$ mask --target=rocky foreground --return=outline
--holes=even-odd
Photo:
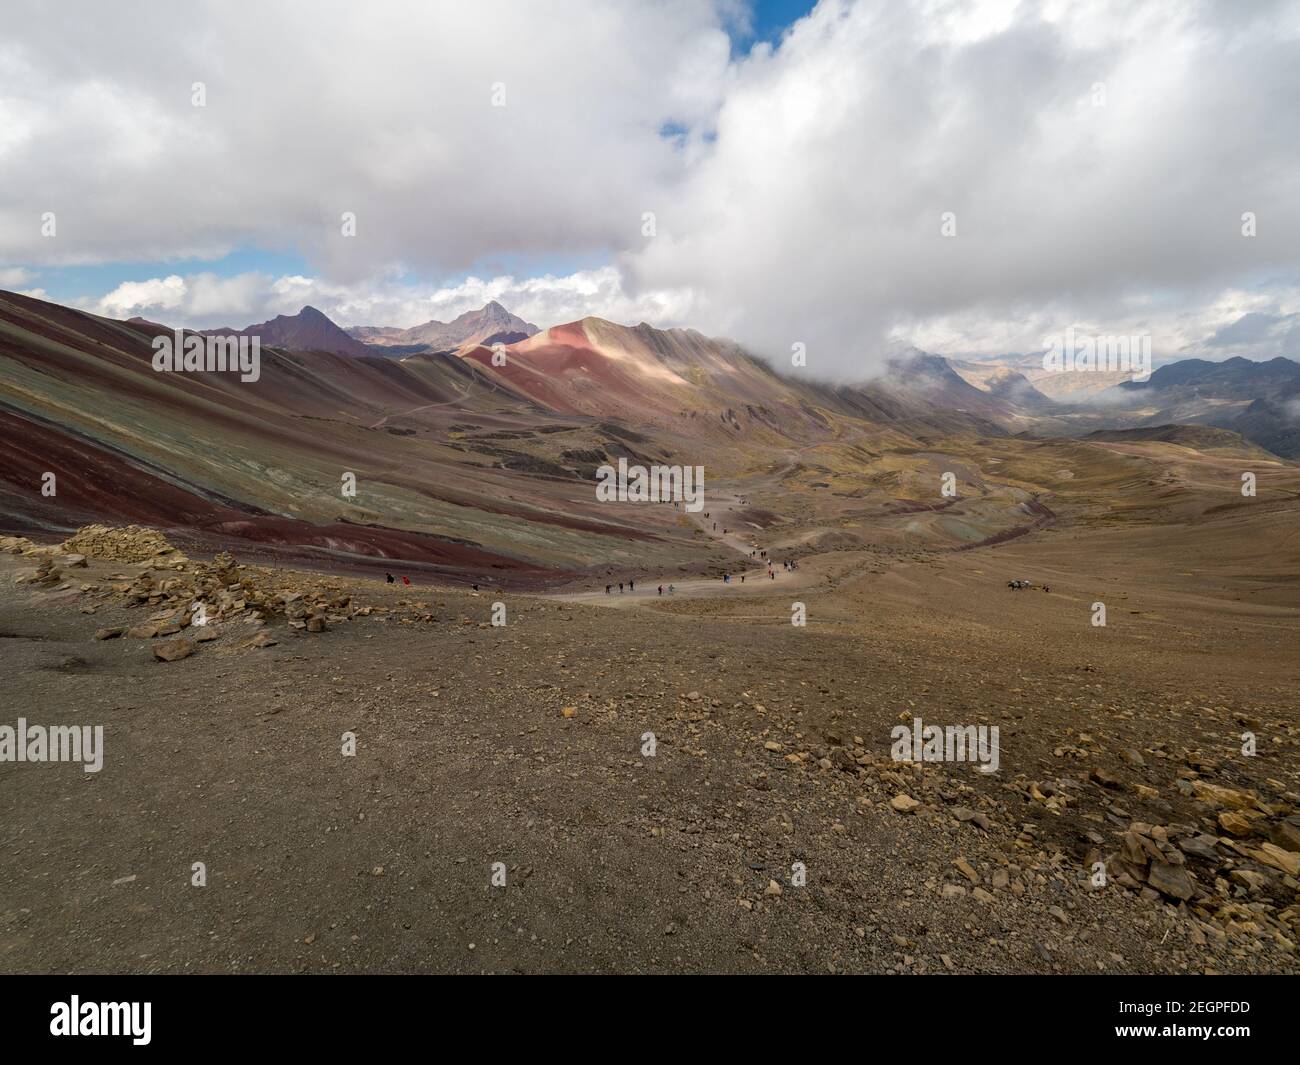
[[[1295,972],[1300,907],[1300,803],[1294,707],[1266,698],[1180,690],[1177,675],[1137,686],[1120,661],[1079,674],[1042,632],[1032,649],[1047,666],[1014,671],[998,692],[941,653],[918,654],[902,619],[881,618],[875,647],[814,625],[794,651],[783,605],[743,623],[647,610],[609,611],[534,598],[419,589],[185,557],[154,530],[88,527],[56,547],[8,537],[0,621],[13,681],[6,718],[105,725],[106,769],[0,764],[5,864],[0,874],[0,966],[7,971],[481,971]],[[937,702],[1004,729],[1002,768],[892,759],[888,732],[917,713],[938,720]],[[1241,733],[1257,738],[1258,753],[1235,755]],[[192,864],[203,861],[208,882],[194,886]],[[355,736],[355,755],[340,753],[343,734]],[[1016,652],[1001,633],[996,654]]]

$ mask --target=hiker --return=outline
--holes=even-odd
[[[407,575],[403,575],[402,579],[404,585],[409,587],[411,583],[409,578]]]
[[[607,595],[611,594],[612,585],[608,583],[605,587],[605,594]]]
[[[770,570],[768,576],[769,575],[770,579],[774,580],[775,579],[775,575],[774,571]]]
[[[745,576],[746,575],[742,574],[740,579],[742,584],[745,582]]]
[[[628,585],[630,591],[634,591],[634,580],[629,580]]]
[[[395,577],[390,573],[386,573],[386,580],[389,585],[395,583]]]
[[[619,582],[618,587],[620,594],[622,594],[624,589],[624,585],[623,582]]]
[[[668,592],[671,596],[675,591],[675,585],[670,584],[668,588]]]
[[[662,596],[665,591],[661,583],[658,587],[658,596]]]

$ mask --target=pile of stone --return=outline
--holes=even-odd
[[[1179,902],[1206,894],[1186,866],[1186,854],[1174,843],[1169,826],[1156,826],[1136,821],[1130,824],[1123,838],[1121,850],[1106,860],[1107,871],[1114,881],[1126,887],[1142,891],[1145,896],[1153,899],[1162,895]]]
[[[314,632],[325,632],[331,623],[343,622],[354,616],[350,596],[317,590],[312,592],[272,587],[276,579],[265,573],[239,565],[229,553],[223,551],[211,563],[191,562],[174,576],[145,571],[128,583],[116,584],[113,589],[133,604],[163,607],[146,622],[126,630],[125,635],[147,638],[174,634],[188,626],[196,630],[238,619],[260,625],[283,617],[291,628]]]
[[[33,552],[44,553],[45,549],[41,548],[25,537],[11,536],[2,536],[0,540],[0,550],[10,554],[28,555]]]
[[[1105,860],[1108,875],[1119,885],[1139,891],[1146,897],[1188,906],[1190,915],[1226,934],[1245,934],[1270,937],[1291,952],[1300,937],[1300,812],[1289,802],[1268,803],[1252,790],[1225,787],[1201,780],[1190,781],[1194,797],[1210,808],[1204,826],[1129,824],[1119,851]]]
[[[176,567],[187,561],[184,555],[167,540],[158,530],[140,526],[113,527],[96,524],[80,528],[60,546],[64,553],[75,553],[108,560],[132,563],[149,562],[160,567]]]
[[[30,558],[39,568],[21,574],[15,580],[45,589],[71,589],[63,570],[87,566],[86,555],[134,565],[109,575],[105,584],[81,584],[81,593],[123,600],[130,606],[155,608],[145,620],[129,625],[101,628],[94,634],[98,640],[124,638],[161,641],[152,645],[156,657],[167,662],[189,656],[199,643],[215,639],[228,623],[237,622],[257,630],[242,645],[246,647],[270,647],[278,642],[264,628],[282,622],[292,629],[318,634],[355,617],[394,618],[406,624],[437,621],[425,603],[400,599],[395,610],[379,605],[355,606],[351,596],[318,580],[240,564],[226,551],[208,563],[187,558],[154,529],[132,526],[120,528],[92,524],[79,530],[60,545],[42,547],[23,537],[0,537],[0,550]],[[84,607],[84,613],[96,613],[96,605]]]
[[[86,568],[87,561],[84,555],[64,552],[60,547],[39,546],[24,537],[0,536],[0,550],[12,554],[19,554],[36,563],[37,569],[18,573],[14,578],[14,585],[28,585],[49,591],[56,590],[67,590],[73,587],[64,573],[63,569]],[[83,591],[94,586],[82,584]]]
[[[24,583],[44,588],[56,587],[62,583],[63,579],[62,571],[56,568],[53,558],[47,557],[41,560],[34,574],[21,575],[16,579],[16,583]]]

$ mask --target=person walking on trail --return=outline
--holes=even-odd
[[[742,574],[740,579],[742,584],[745,582],[745,576],[746,575]]]
[[[675,591],[675,586],[671,582],[668,588],[668,592],[671,596]]]
[[[623,582],[619,582],[618,586],[620,594],[622,594],[624,589],[624,587]]]
[[[395,583],[395,577],[390,573],[386,573],[386,581],[389,585]]]
[[[662,596],[664,592],[663,584],[658,585],[658,596]]]
[[[611,594],[612,585],[608,583],[605,587],[605,594],[607,595]]]
[[[410,576],[403,575],[402,580],[404,585],[409,587],[411,583],[409,577]]]
[[[634,580],[629,580],[628,585],[630,591],[634,591],[635,583],[634,585]]]

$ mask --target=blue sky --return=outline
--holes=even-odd
[[[756,0],[751,9],[751,21],[752,35],[747,39],[733,36],[733,46],[740,44],[745,51],[754,43],[767,42],[776,45],[782,33],[786,28],[809,12],[815,5],[814,0]]]

